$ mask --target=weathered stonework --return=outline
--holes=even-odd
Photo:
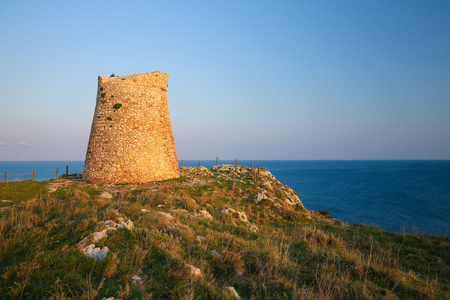
[[[168,74],[158,71],[154,72],[116,77],[98,77],[98,84],[97,99],[84,168],[83,179],[95,183],[138,183],[176,178],[180,176],[167,98]]]

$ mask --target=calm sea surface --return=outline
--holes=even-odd
[[[278,180],[294,189],[298,194],[305,207],[316,211],[323,210],[331,212],[334,217],[346,222],[376,225],[383,229],[396,232],[431,234],[449,236],[450,232],[450,161],[267,161],[253,161],[254,166],[266,167]],[[32,170],[36,169],[36,180],[47,180],[56,177],[56,168],[60,169],[58,174],[64,174],[68,165],[70,173],[82,172],[84,161],[53,161],[51,162],[0,162],[0,181],[4,180],[4,172],[8,171],[8,181],[30,179]],[[198,166],[198,161],[184,161],[184,166]],[[201,161],[203,166],[212,167],[216,161]],[[250,166],[250,161],[239,161],[239,165],[245,165]],[[228,163],[234,165],[235,161],[220,161],[221,164]]]

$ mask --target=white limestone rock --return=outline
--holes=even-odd
[[[221,210],[221,212],[222,214],[231,216],[236,219],[242,222],[248,223],[248,219],[246,214],[247,213],[236,210],[235,210],[231,208],[225,208]]]
[[[218,258],[221,259],[223,258],[223,256],[217,252],[213,250],[210,250],[209,254]]]
[[[194,238],[194,242],[199,243],[206,242],[206,238],[204,236],[198,235]]]
[[[139,284],[143,282],[142,276],[141,278],[139,275],[134,275],[131,279],[133,283]]]
[[[267,195],[265,193],[261,192],[262,193],[258,193],[254,198],[254,203],[257,205],[259,205],[263,199],[267,199]]]
[[[107,237],[106,231],[103,231],[99,232],[95,232],[90,234],[84,238],[78,243],[79,245],[82,244],[87,241],[87,240],[92,238],[91,242],[94,243],[95,243],[104,238]]]
[[[158,214],[159,214],[165,218],[169,221],[175,220],[174,219],[174,218],[171,214],[163,212],[158,212]]]
[[[198,279],[202,277],[203,276],[201,271],[200,269],[193,266],[194,265],[187,264],[186,266],[189,270],[190,272],[191,278],[196,279]]]
[[[92,258],[100,260],[100,261],[104,259],[109,251],[110,251],[108,247],[102,247],[104,248],[97,247],[96,248],[94,244],[91,244],[87,246],[82,250],[83,254]]]
[[[237,292],[234,287],[229,286],[225,286],[224,288],[234,299],[238,300],[242,299],[241,298]]]
[[[200,216],[207,219],[211,219],[209,220],[213,219],[213,218],[209,212],[205,210],[200,210],[199,213]]]
[[[259,228],[255,225],[249,225],[248,227],[250,231],[255,232],[255,233],[259,232]]]
[[[101,193],[99,197],[105,199],[110,199],[114,197],[109,193],[107,192],[102,192],[104,193]]]
[[[270,182],[268,181],[264,181],[261,185],[261,187],[268,191],[273,191],[273,188]]]

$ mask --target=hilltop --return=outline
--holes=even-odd
[[[0,199],[4,200],[0,215],[0,298],[27,299],[47,298],[56,299],[99,299],[111,297],[121,299],[333,299],[411,298],[440,299],[450,298],[450,237],[411,235],[387,232],[375,227],[358,224],[350,225],[335,219],[327,212],[316,212],[306,209],[294,190],[280,182],[265,168],[253,172],[245,166],[220,165],[212,168],[181,168],[181,178],[143,184],[90,184],[80,180],[80,176],[76,174],[58,180],[39,182],[24,181],[0,184]]]

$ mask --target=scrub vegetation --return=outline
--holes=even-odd
[[[12,204],[0,208],[0,299],[100,299],[104,297],[115,297],[121,299],[234,299],[233,288],[242,299],[450,299],[450,237],[422,236],[387,232],[373,226],[351,225],[333,219],[328,212],[318,213],[305,209],[301,203],[295,203],[291,190],[279,182],[265,170],[259,176],[257,181],[248,168],[227,166],[210,169],[203,168],[182,168],[182,178],[145,184],[95,185],[76,180],[76,176],[45,182],[13,182],[0,184],[0,198],[13,200]],[[105,221],[120,224],[125,218],[135,223],[132,229],[123,227],[105,232],[107,236],[95,242],[95,247],[106,247],[110,250],[103,260],[88,257],[80,250],[92,241],[91,234],[105,230]]]

